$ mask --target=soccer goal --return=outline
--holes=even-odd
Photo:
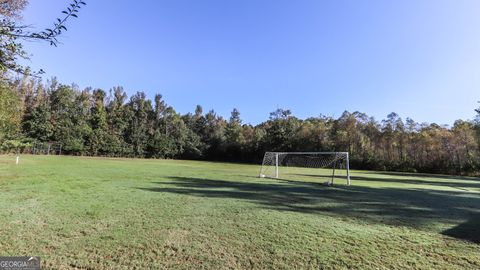
[[[303,176],[324,178],[328,180],[327,184],[333,184],[334,179],[340,177],[339,173],[342,171],[343,176],[346,180],[347,185],[351,184],[350,178],[349,161],[349,152],[266,152],[263,161],[260,173],[260,178],[297,178]]]
[[[61,155],[62,151],[62,146],[60,143],[54,142],[35,142],[32,147],[32,154],[37,155]]]

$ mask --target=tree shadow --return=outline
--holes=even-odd
[[[369,172],[369,173],[381,175],[392,176],[405,176],[419,178],[419,177],[430,178],[451,179],[466,180],[475,181],[479,181],[480,183],[480,178],[477,177],[467,176],[445,175],[441,174],[416,173],[402,172],[389,172],[375,171],[371,171],[373,172]]]
[[[412,178],[393,178],[389,176],[388,178],[378,178],[366,176],[350,176],[351,180],[354,181],[382,182],[405,184],[422,185],[442,186],[446,187],[450,187],[466,191],[469,191],[468,188],[475,188],[480,189],[480,181],[476,182],[478,180],[474,178],[459,178],[461,177],[447,178],[452,180],[446,181],[437,181],[431,180],[417,179],[420,177],[412,176]],[[299,176],[314,177],[327,178],[331,178],[331,175],[321,174],[294,174]],[[340,176],[336,175],[334,179],[346,179],[346,176]],[[461,182],[457,180],[463,181]]]
[[[476,214],[478,215],[473,215],[469,220],[443,232],[444,235],[446,235],[460,239],[470,241],[475,243],[480,244],[480,214]]]
[[[145,191],[165,193],[171,193],[210,198],[230,198],[248,201],[267,209],[305,213],[339,216],[361,220],[365,222],[378,223],[396,226],[406,226],[429,230],[433,224],[445,223],[458,226],[445,232],[446,235],[474,242],[478,241],[480,231],[468,229],[478,224],[478,215],[477,211],[480,207],[480,199],[478,194],[465,192],[443,191],[420,189],[392,188],[377,188],[357,186],[342,186],[326,187],[318,183],[314,183],[285,180],[244,181],[205,179],[189,177],[167,177],[166,181],[154,182],[158,186],[138,188]],[[461,221],[466,221],[465,223],[458,225]]]
[[[476,188],[480,189],[480,182],[476,183],[476,182],[471,183],[470,180],[462,179],[460,180],[465,180],[470,182],[444,181],[419,180],[408,178],[410,179],[392,178],[383,179],[381,178],[375,178],[359,176],[354,176],[350,178],[353,180],[367,181],[378,182],[393,182],[401,184],[427,185],[435,186],[439,186],[450,187],[466,191],[469,191],[468,188]]]

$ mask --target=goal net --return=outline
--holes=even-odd
[[[32,154],[41,155],[61,155],[62,151],[62,146],[60,143],[54,142],[35,142],[32,147]]]
[[[266,152],[263,161],[260,173],[261,178],[268,178],[297,179],[300,177],[313,177],[328,180],[324,183],[331,185],[336,177],[346,179],[346,184],[350,186],[349,156],[348,152]]]

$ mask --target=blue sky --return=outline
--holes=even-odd
[[[137,91],[145,91],[149,97],[161,92],[168,103],[181,113],[193,111],[196,104],[201,104],[205,110],[213,109],[227,118],[233,108],[239,108],[244,122],[255,124],[267,119],[270,112],[279,107],[291,109],[296,116],[303,118],[322,114],[337,117],[345,110],[364,112],[381,119],[394,110],[403,118],[410,117],[420,122],[435,122],[441,124],[452,124],[455,119],[472,119],[480,92],[480,0],[377,1],[335,0],[328,1],[314,0],[217,0],[111,1],[87,0],[87,6],[80,11],[79,19],[68,22],[68,31],[61,39],[62,44],[56,48],[40,42],[27,43],[26,48],[32,55],[29,64],[34,69],[43,68],[46,72],[44,79],[55,75],[63,83],[77,83],[81,88],[89,86],[106,90],[121,84],[130,95]],[[50,26],[67,3],[63,0],[32,0],[24,14],[24,22],[40,29]]]

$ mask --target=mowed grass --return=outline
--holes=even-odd
[[[331,172],[326,170],[304,170],[298,169],[282,171],[282,180],[258,178],[259,166],[208,162],[168,160],[117,159],[47,156],[22,156],[19,166],[14,165],[14,156],[0,156],[0,256],[39,255],[45,269],[316,269],[480,269],[480,182],[478,178],[357,171],[352,171],[352,186],[344,185],[346,179],[337,179],[334,187],[323,186]]]

